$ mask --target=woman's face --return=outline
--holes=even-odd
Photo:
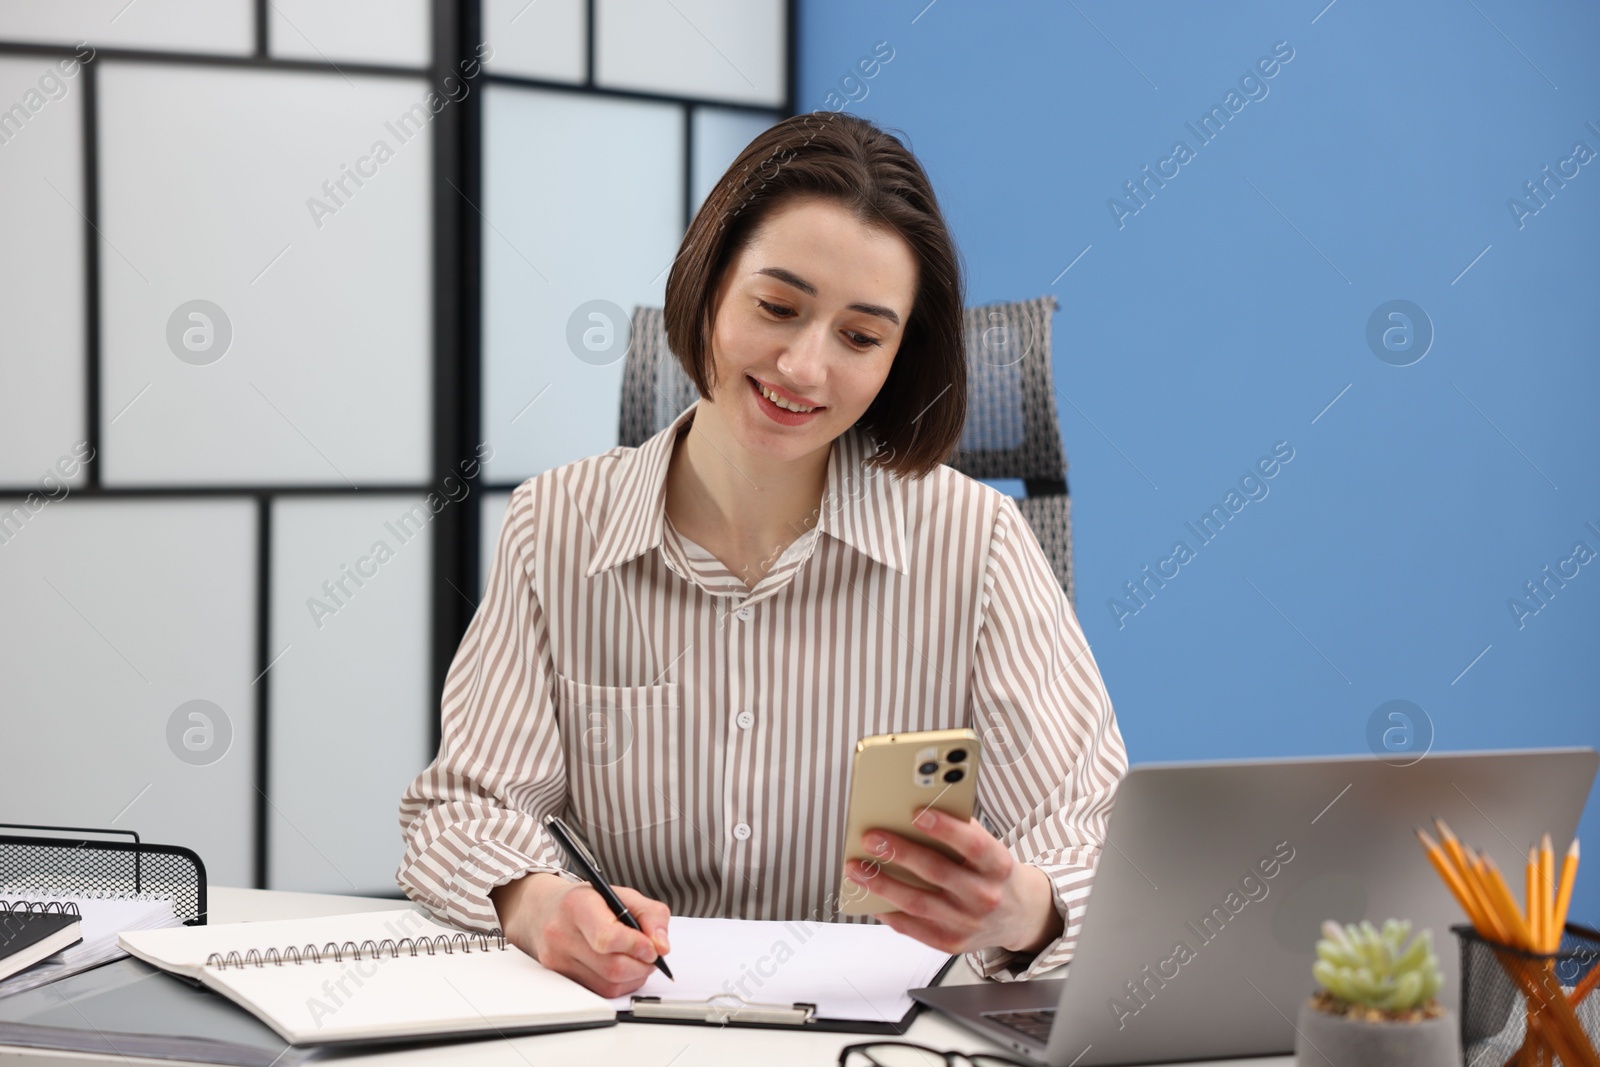
[[[896,232],[866,227],[835,202],[809,197],[774,212],[733,260],[719,285],[710,347],[716,382],[711,402],[715,415],[747,452],[781,460],[798,459],[828,445],[857,422],[871,404],[888,375],[911,312],[917,282],[915,253]],[[787,403],[812,410],[805,414],[787,410],[762,394],[763,387]]]

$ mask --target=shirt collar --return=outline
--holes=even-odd
[[[858,427],[851,427],[831,445],[825,490],[817,519],[817,528],[902,574],[908,573],[905,527],[905,488],[899,477],[865,465],[873,444]],[[667,427],[635,448],[623,450],[610,475],[610,492],[599,525],[598,543],[586,571],[586,578],[635,558],[661,544],[665,529],[665,481],[675,441],[680,432],[686,432],[700,403],[698,399]]]

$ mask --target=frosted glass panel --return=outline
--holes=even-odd
[[[430,758],[429,595],[432,509],[423,498],[382,495],[357,499],[278,499],[273,508],[271,636],[270,743],[269,888],[360,894],[399,892],[393,878],[402,850],[397,810],[402,790]],[[465,506],[434,497],[444,507]]]
[[[268,53],[275,57],[425,67],[431,60],[430,5],[427,0],[273,0],[269,6]]]
[[[3,707],[6,742],[0,746],[0,807],[7,821],[129,829],[154,842],[187,846],[200,854],[213,884],[251,885],[254,850],[256,508],[251,501],[154,499],[117,502],[71,498],[40,510],[0,551],[0,675],[7,679]]]
[[[249,0],[136,0],[7,0],[0,4],[0,40],[68,44],[85,41],[94,46],[247,55],[254,50],[254,4]]]
[[[777,106],[782,104],[784,91],[784,13],[782,0],[596,0],[597,85]]]
[[[692,191],[695,211],[702,204],[712,188],[739,154],[755,137],[778,121],[778,116],[702,106],[692,112],[693,130]]]
[[[84,237],[81,140],[82,66],[75,59],[43,56],[7,56],[0,59],[0,107],[16,105],[0,115],[0,203],[5,204],[3,242],[13,254],[0,255],[0,485],[34,488],[59,461],[89,454],[73,450],[85,437]],[[64,484],[82,484],[82,467],[74,462],[59,469],[74,471]],[[42,488],[58,494],[61,481]]]
[[[424,80],[109,63],[101,73],[103,342],[104,480],[107,484],[275,483],[362,486],[377,481],[418,483],[426,479],[430,433],[430,129]]]
[[[578,83],[585,80],[586,26],[586,0],[483,0],[483,29],[493,51],[485,66],[494,73]]]
[[[480,601],[486,589],[490,565],[497,547],[501,527],[512,494],[508,491],[486,493],[481,501],[480,526],[480,561],[478,587],[474,594],[475,601]]]
[[[495,482],[517,481],[563,463],[602,451],[616,444],[623,349],[597,354],[581,342],[584,332],[604,329],[593,301],[606,301],[622,312],[621,330],[634,303],[662,303],[666,274],[681,238],[683,112],[674,106],[490,85],[485,100],[484,231],[484,436],[495,447],[488,477]],[[581,341],[569,343],[569,326]]]

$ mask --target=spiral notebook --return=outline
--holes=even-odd
[[[0,977],[6,977],[27,969],[50,956],[81,940],[81,925],[80,916],[75,906],[22,900],[12,901],[0,899]]]
[[[439,925],[413,909],[303,919],[224,924],[124,933],[119,941],[130,954],[150,964],[205,984],[253,1013],[291,1044],[300,1045],[489,1033],[510,1034],[615,1024],[615,1012],[605,999],[549,969],[498,936],[462,932]]]

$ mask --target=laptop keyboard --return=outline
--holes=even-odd
[[[1017,1031],[1042,1044],[1048,1043],[1049,1034],[1056,1015],[1056,1008],[997,1011],[983,1013],[984,1018]]]

